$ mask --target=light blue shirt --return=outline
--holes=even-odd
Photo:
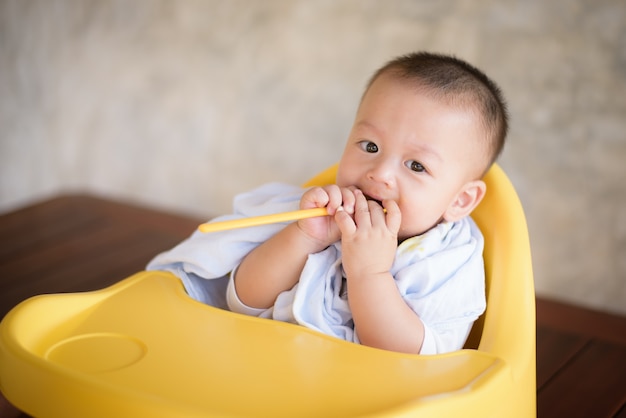
[[[197,231],[190,237],[172,249],[159,255],[149,263],[147,269],[168,270],[181,278],[189,295],[200,302],[246,314],[299,324],[348,341],[359,343],[348,304],[345,282],[341,261],[341,243],[337,242],[321,252],[309,255],[298,283],[291,289],[279,295],[273,307],[266,309],[255,309],[245,306],[236,295],[230,274],[250,251],[283,228],[286,224],[275,224],[251,228],[204,234]],[[391,271],[401,296],[423,322],[425,331],[421,354],[434,354],[453,351],[462,348],[474,322],[486,309],[482,235],[473,220],[468,217],[454,223],[444,222],[421,235],[406,240],[399,245]],[[283,212],[297,209],[303,189],[279,183],[272,183],[235,197],[234,214],[216,218],[215,221]]]

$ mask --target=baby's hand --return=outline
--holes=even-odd
[[[340,206],[343,212],[350,215],[354,212],[355,199],[354,188],[341,188],[335,184],[322,187],[316,187],[309,190],[303,194],[300,203],[300,209],[309,209],[313,208],[326,207],[330,216],[319,217],[304,219],[298,221],[298,227],[311,239],[315,241],[319,244],[320,250],[339,240],[341,236],[340,231],[335,221],[334,216]]]
[[[335,219],[341,232],[343,265],[348,277],[353,277],[357,280],[366,276],[388,273],[393,263],[398,243],[398,233],[401,222],[401,215],[397,202],[390,200],[383,201],[384,208],[374,201],[368,201],[360,190],[353,191],[355,198],[354,215],[348,216],[340,212],[336,214]]]

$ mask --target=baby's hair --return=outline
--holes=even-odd
[[[478,112],[480,118],[487,137],[489,158],[486,169],[498,158],[503,148],[508,129],[508,114],[506,104],[499,87],[480,70],[464,61],[453,56],[423,52],[417,52],[398,57],[390,61],[376,72],[369,81],[366,91],[377,78],[384,74],[414,82],[417,89],[453,105],[459,105],[473,109]]]

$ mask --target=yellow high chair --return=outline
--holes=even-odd
[[[178,278],[164,272],[141,272],[108,288],[94,292],[40,296],[26,300],[12,310],[0,324],[0,389],[10,402],[35,417],[383,417],[527,417],[536,415],[535,346],[535,301],[529,241],[524,214],[514,188],[503,171],[496,164],[487,175],[488,194],[473,215],[484,235],[488,302],[486,312],[474,326],[465,350],[434,356],[407,355],[375,349],[335,339],[300,326],[240,315],[203,305],[187,297]],[[335,167],[312,179],[307,185],[334,182]]]

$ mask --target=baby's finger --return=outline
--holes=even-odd
[[[358,227],[367,226],[371,226],[371,219],[368,201],[360,190],[357,190],[354,192],[355,198],[354,219]]]
[[[314,188],[307,190],[303,195],[300,201],[300,209],[308,209],[320,207],[324,207],[328,204],[329,200],[329,196],[327,192],[323,188],[319,187],[314,187]]]
[[[401,224],[402,219],[401,212],[398,205],[396,201],[392,200],[383,200],[383,206],[386,212],[385,221],[388,229],[395,234],[398,234]]]
[[[335,221],[343,237],[344,236],[354,234],[356,231],[356,225],[354,221],[350,215],[342,208],[344,207],[339,207],[336,212],[334,216]]]
[[[344,209],[348,214],[352,214],[354,213],[355,205],[355,199],[354,190],[356,189],[346,188],[342,188],[342,205]]]
[[[328,201],[326,206],[330,215],[334,215],[334,214],[338,207],[340,207],[342,203],[342,191],[338,186],[334,185],[330,185],[323,187],[328,196]]]
[[[372,225],[376,226],[377,225],[381,225],[386,226],[386,222],[384,209],[381,205],[374,201],[368,200],[368,206],[370,214]]]

